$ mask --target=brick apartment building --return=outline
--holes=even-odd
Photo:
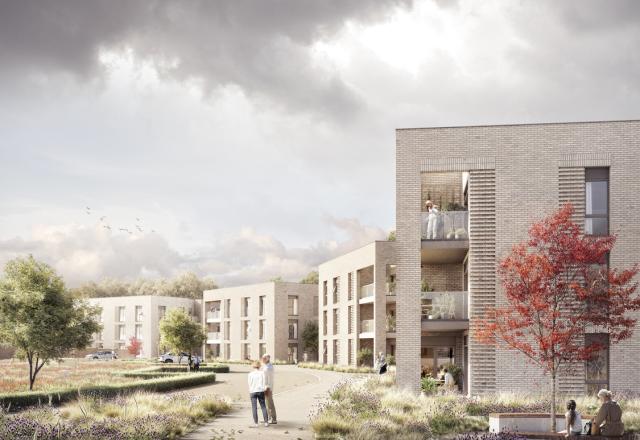
[[[208,359],[216,358],[231,360],[259,359],[263,354],[268,353],[276,360],[294,362],[303,361],[302,331],[307,322],[317,320],[317,285],[286,282],[270,282],[265,283],[204,291],[202,316],[207,338],[204,349],[204,356]]]
[[[319,265],[318,307],[320,311],[319,322],[319,333],[320,361],[327,364],[344,365],[357,365],[357,352],[368,347],[373,353],[384,352],[393,356],[395,349],[395,243],[390,241],[377,241]]]
[[[576,208],[575,218],[588,234],[617,234],[618,241],[608,261],[612,267],[628,267],[640,261],[640,223],[635,216],[640,208],[640,121],[599,122],[398,129],[396,135],[396,261],[397,265],[396,310],[396,342],[397,382],[402,386],[418,391],[421,371],[452,361],[463,367],[465,388],[471,395],[510,391],[516,392],[548,387],[548,379],[516,352],[481,344],[473,338],[474,330],[487,308],[505,303],[504,295],[496,277],[496,264],[514,244],[525,240],[530,224],[570,201]],[[640,391],[640,332],[636,331],[632,338],[602,351],[596,360],[559,379],[560,392],[580,394],[599,388]],[[440,206],[440,212],[431,216],[424,209],[426,199]],[[589,334],[585,337],[608,339],[606,334]]]
[[[130,296],[91,298],[87,300],[89,304],[101,307],[100,323],[103,327],[103,331],[95,336],[91,348],[114,350],[126,356],[130,338],[135,336],[142,344],[140,356],[144,358],[153,358],[161,355],[159,323],[169,309],[181,308],[188,312],[196,321],[200,323],[201,304],[199,300],[184,298],[164,296],[145,295],[143,296]]]

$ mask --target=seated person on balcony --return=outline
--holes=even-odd
[[[597,415],[592,421],[592,435],[613,436],[622,436],[624,432],[624,425],[621,420],[622,416],[622,410],[616,401],[612,400],[612,395],[611,391],[602,388],[598,393],[598,397],[602,403]]]
[[[575,400],[569,400],[567,403],[567,412],[565,413],[566,429],[559,433],[564,433],[566,437],[572,436],[576,436],[581,435],[582,431],[582,421],[580,413],[576,411],[576,404]]]
[[[439,213],[438,205],[434,205],[431,200],[428,200],[424,203],[428,213],[427,222],[427,228],[426,239],[436,239],[436,237],[438,226],[438,211]]]

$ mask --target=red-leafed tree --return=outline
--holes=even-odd
[[[580,227],[570,219],[575,209],[570,205],[566,205],[557,212],[531,226],[528,240],[514,247],[509,255],[500,262],[498,270],[508,305],[490,310],[486,320],[476,334],[484,343],[503,344],[522,353],[551,377],[552,389],[551,430],[556,431],[556,380],[560,371],[569,371],[579,363],[590,360],[604,347],[598,342],[585,342],[584,334],[588,329],[608,333],[611,342],[615,343],[630,337],[637,320],[628,313],[640,309],[640,299],[635,294],[638,283],[634,279],[638,271],[638,265],[626,270],[609,269],[606,263],[608,255],[614,246],[616,238],[612,236],[589,236],[582,233]]]
[[[133,336],[129,338],[129,342],[128,349],[129,354],[136,356],[140,354],[142,349],[142,343],[139,339],[134,336]]]

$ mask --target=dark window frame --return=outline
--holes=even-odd
[[[585,391],[588,392],[590,385],[598,385],[599,388],[609,389],[610,381],[611,377],[610,371],[611,357],[610,346],[611,348],[610,338],[608,333],[585,333],[585,343],[588,336],[593,336],[606,337],[606,347],[603,349],[607,351],[606,374],[606,381],[598,380],[588,380],[588,364],[591,360],[585,361]]]
[[[595,167],[591,168],[585,168],[585,234],[589,235],[600,236],[602,234],[586,234],[586,224],[588,219],[606,219],[606,233],[602,235],[609,235],[610,231],[610,169],[607,167]],[[590,182],[607,182],[606,201],[607,212],[604,214],[587,214],[586,198],[587,184]]]

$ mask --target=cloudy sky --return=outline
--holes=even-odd
[[[226,285],[265,280],[277,275],[296,281],[322,261],[386,235],[395,225],[394,129],[398,127],[640,118],[640,2],[633,0],[516,1],[286,0],[172,1],[0,0],[0,262],[29,253],[54,265],[71,285],[107,277],[170,276],[189,269]]]

